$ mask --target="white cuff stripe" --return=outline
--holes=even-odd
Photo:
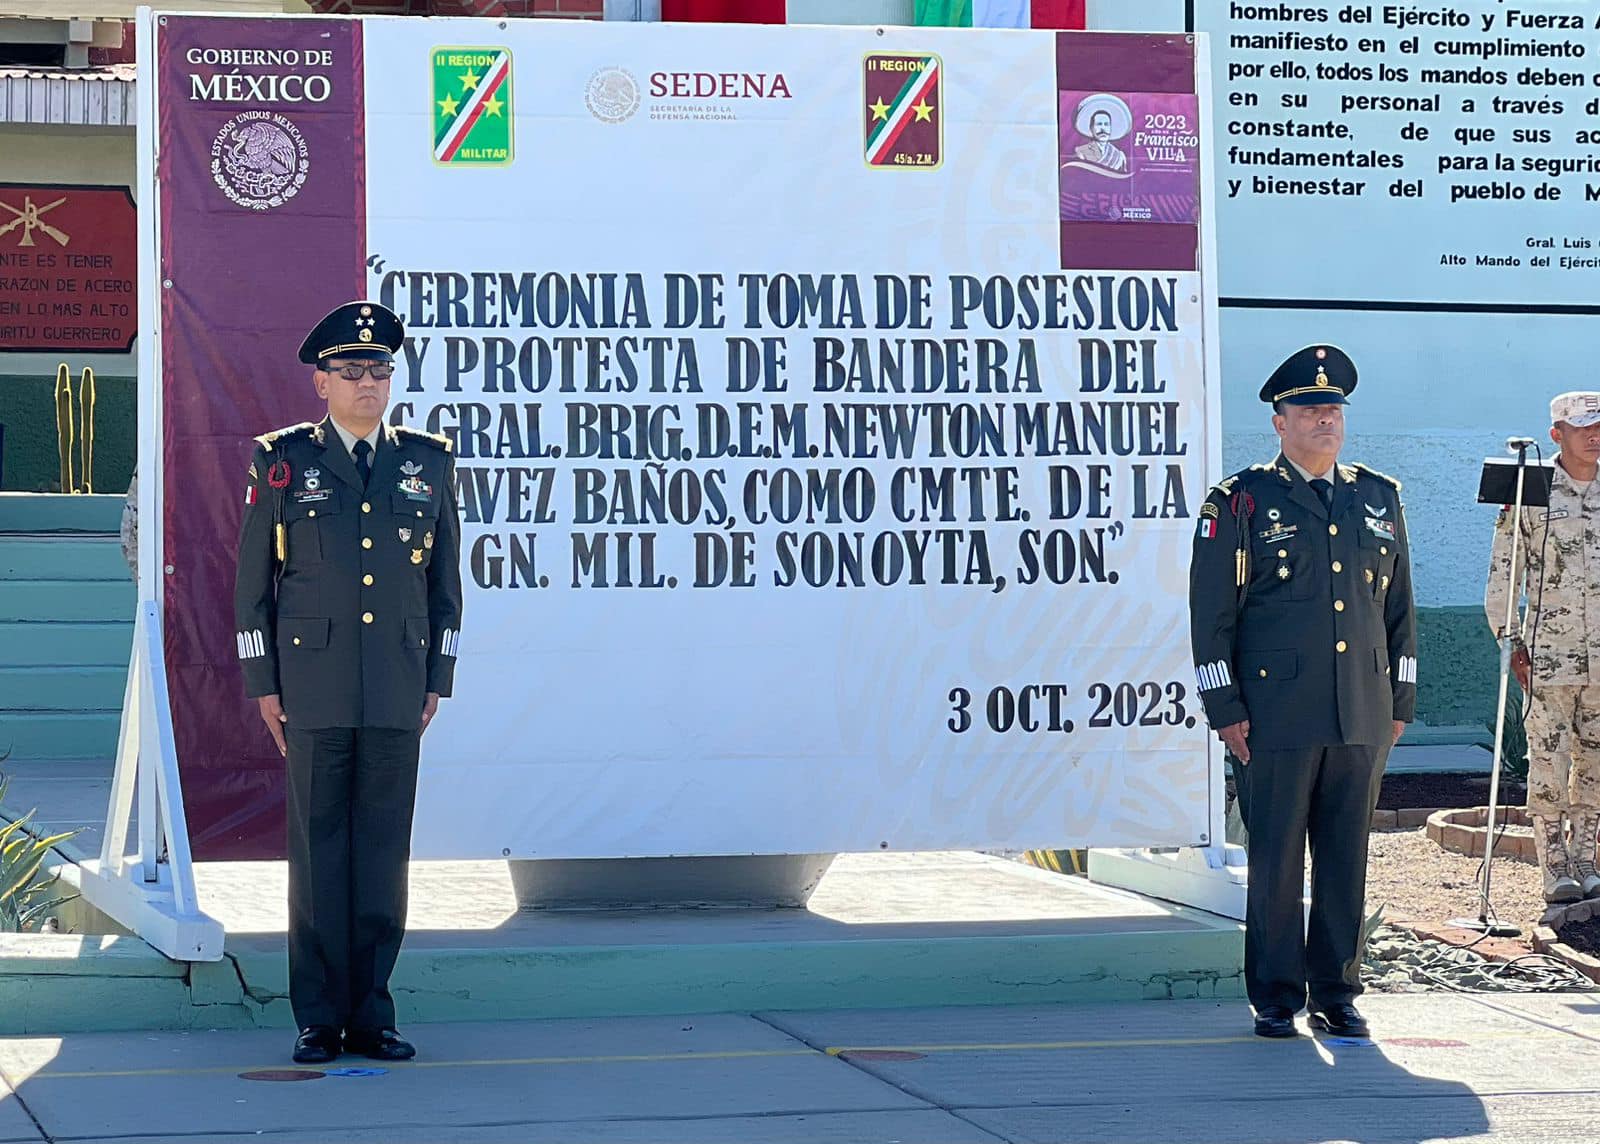
[[[454,658],[458,656],[459,631],[447,628],[441,632],[440,649],[441,654]]]
[[[1226,661],[1220,660],[1212,663],[1197,665],[1196,670],[1199,690],[1206,691],[1231,686],[1232,682],[1230,666]]]
[[[263,632],[259,629],[250,631],[236,632],[236,646],[239,658],[243,660],[255,658],[261,658],[265,656]]]
[[[1399,658],[1397,678],[1400,682],[1413,684],[1417,683],[1417,662],[1415,657],[1403,656]]]

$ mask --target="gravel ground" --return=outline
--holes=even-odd
[[[1368,912],[1383,908],[1386,917],[1404,917],[1419,921],[1440,922],[1477,914],[1477,880],[1480,860],[1444,851],[1428,838],[1422,828],[1373,832],[1370,837],[1367,890]],[[1531,949],[1531,931],[1545,911],[1540,877],[1533,864],[1497,857],[1492,868],[1491,899],[1495,917],[1523,928],[1522,942]]]
[[[1595,992],[1598,987],[1576,974],[1540,955],[1530,954],[1510,965],[1488,961],[1469,948],[1457,948],[1439,941],[1419,939],[1414,934],[1388,926],[1379,926],[1365,950],[1362,977],[1366,990],[1383,993],[1407,993],[1444,991],[1495,992],[1501,991],[1522,992],[1534,991]]]
[[[1411,933],[1388,926],[1380,926],[1369,940],[1364,956],[1362,978],[1366,990],[1384,993],[1414,993],[1448,989],[1441,981],[1446,979],[1460,989],[1485,990],[1492,987],[1494,971],[1486,960],[1469,950],[1452,949],[1442,943],[1420,939]]]

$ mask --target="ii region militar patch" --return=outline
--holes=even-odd
[[[866,163],[872,167],[933,169],[942,164],[942,62],[937,55],[925,53],[876,53],[865,56],[863,64],[864,145]]]
[[[433,159],[440,164],[471,166],[510,165],[513,155],[511,55],[504,48],[442,47],[432,51],[432,91]]]

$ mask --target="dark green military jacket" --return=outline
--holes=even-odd
[[[418,728],[427,691],[451,695],[463,604],[459,567],[460,530],[456,504],[454,463],[448,439],[400,427],[383,426],[365,492],[354,461],[329,419],[317,424],[302,424],[260,437],[250,466],[239,548],[235,600],[237,648],[249,697],[279,694],[291,726],[302,728],[350,727]]]
[[[1408,543],[1398,481],[1359,465],[1337,465],[1331,514],[1308,482],[1280,455],[1274,462],[1244,470],[1213,487],[1203,505],[1194,541],[1190,585],[1191,639],[1201,698],[1213,729],[1249,720],[1251,749],[1348,744],[1386,745],[1392,741],[1392,720],[1411,721],[1415,710],[1416,642]]]

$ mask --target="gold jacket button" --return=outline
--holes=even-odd
[[[373,623],[374,617],[373,613],[369,612],[364,612],[362,618],[363,623],[368,624]],[[1343,650],[1343,644],[1340,645],[1340,650]]]
[[[1388,550],[1386,546],[1380,546],[1380,555],[1388,555]]]
[[[1331,568],[1334,573],[1342,572],[1342,563],[1336,560],[1332,562]]]
[[[416,510],[416,515],[419,519],[423,516],[423,512],[420,510]]]
[[[1330,523],[1328,527],[1328,531],[1330,535],[1337,535],[1338,529],[1335,524]]]
[[[365,549],[372,549],[372,542],[371,538],[363,538],[362,543],[362,547]]]
[[[1287,558],[1288,554],[1287,549],[1278,549],[1277,554],[1280,559]]]
[[[1345,603],[1341,600],[1336,600],[1334,603],[1334,607],[1336,611],[1341,612],[1345,609]],[[368,577],[368,581],[370,584],[370,577]]]
[[[370,573],[363,576],[363,584],[370,587],[374,582],[374,578]]]
[[[317,514],[316,510],[313,509],[308,511],[308,517],[314,518]]]
[[[1347,645],[1345,641],[1341,640],[1336,645],[1336,650],[1340,653],[1344,653],[1347,649]]]
[[[1268,673],[1266,669],[1262,667],[1258,673],[1260,678],[1268,678]]]
[[[361,509],[363,513],[371,513],[371,507],[370,502],[363,502]]]
[[[299,646],[301,643],[300,637],[294,637],[292,642],[295,646]]]

